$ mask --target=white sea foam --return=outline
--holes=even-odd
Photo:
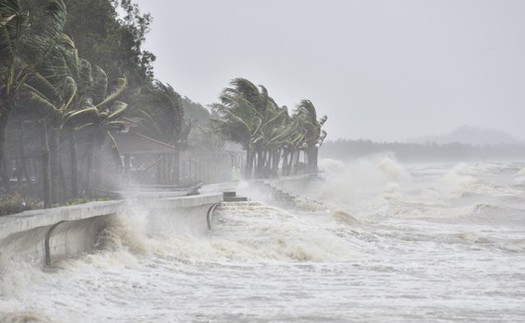
[[[202,233],[177,227],[177,215],[153,216],[138,205],[128,214],[116,220],[105,233],[102,243],[105,249],[79,259],[64,260],[53,273],[4,260],[0,264],[0,321],[74,322],[162,322],[211,321],[215,322],[292,321],[320,322],[339,321],[523,321],[525,317],[523,307],[525,260],[525,209],[523,205],[525,189],[515,185],[515,180],[523,166],[519,163],[466,163],[454,165],[415,165],[407,167],[387,156],[361,160],[347,165],[334,161],[322,161],[325,182],[316,182],[317,196],[309,196],[332,207],[332,211],[311,211],[285,210],[261,202],[225,203],[214,212],[212,232]],[[248,194],[252,193],[248,184],[242,184]]]
[[[313,197],[335,207],[344,208],[352,208],[361,207],[370,208],[371,204],[371,200],[375,200],[375,207],[380,208],[384,206],[386,200],[398,197],[402,186],[410,183],[412,179],[410,173],[399,163],[389,156],[375,156],[371,158],[361,159],[347,165],[343,165],[340,161],[328,160],[322,160],[320,163],[324,172],[325,181],[315,188]]]
[[[28,311],[15,311],[11,312],[3,313],[0,307],[0,322],[7,323],[50,323],[54,321],[39,313]]]

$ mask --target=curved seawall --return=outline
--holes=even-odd
[[[74,257],[94,250],[99,247],[100,237],[104,230],[114,224],[120,216],[126,216],[134,212],[138,208],[147,215],[148,231],[154,231],[159,224],[162,217],[174,217],[172,232],[176,234],[187,230],[203,232],[207,230],[207,211],[213,204],[222,201],[222,194],[206,194],[192,196],[161,198],[153,198],[147,197],[131,200],[100,202],[93,202],[80,205],[41,210],[33,210],[8,216],[0,217],[0,256],[4,258],[16,258],[31,262],[42,266],[49,265],[54,261],[69,257]]]

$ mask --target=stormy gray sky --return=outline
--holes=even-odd
[[[142,10],[153,14],[154,20],[146,47],[157,55],[155,70],[157,78],[172,85],[179,93],[205,105],[214,102],[223,88],[235,77],[243,77],[265,86],[278,104],[293,107],[304,97],[313,101],[320,115],[326,114],[329,118],[325,128],[329,133],[329,139],[346,138],[367,138],[390,141],[432,134],[446,133],[463,124],[488,127],[505,131],[521,139],[525,138],[525,1],[493,0],[381,0],[175,0],[137,0]]]

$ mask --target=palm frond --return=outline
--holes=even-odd
[[[20,36],[26,19],[26,15],[22,14],[19,2],[18,0],[2,0],[0,3],[0,19],[2,19],[2,25],[0,25],[0,72],[1,70],[9,94],[11,83],[15,82],[15,67],[17,56],[18,48],[20,45],[21,38]]]
[[[109,120],[114,120],[120,118],[125,112],[128,107],[128,104],[121,101],[115,101],[112,106],[112,108],[110,113],[107,118]]]
[[[2,28],[6,26],[12,19],[16,17],[16,16],[14,13],[13,15],[5,17],[0,17],[0,27]]]
[[[38,21],[33,21],[30,25],[29,33],[24,37],[28,40],[23,42],[26,49],[24,52],[27,57],[27,61],[33,66],[38,66],[42,65],[49,54],[56,46],[60,41],[61,36],[66,23],[67,13],[66,7],[62,0],[47,0],[44,9],[44,13]]]
[[[48,101],[52,102],[56,105],[59,105],[62,100],[61,95],[57,89],[49,80],[38,73],[33,73],[28,79],[25,83],[25,87],[38,94],[43,97],[47,98]]]
[[[84,59],[79,59],[79,61],[77,69],[77,80],[78,85],[81,90],[81,91],[84,95],[86,93],[88,89],[90,89],[93,84],[94,80],[93,81],[92,67],[89,61],[88,61]]]
[[[317,117],[316,110],[313,104],[310,100],[303,99],[301,101],[297,107],[299,113],[304,115],[309,119],[313,120],[317,120]]]
[[[103,102],[107,95],[108,83],[108,77],[105,71],[99,66],[95,66],[95,68],[91,71],[93,80],[90,93],[89,94],[93,101],[96,106],[99,103]]]
[[[82,125],[90,123],[96,123],[98,116],[98,109],[93,106],[81,109],[70,111],[64,114],[63,121],[64,125],[67,126],[81,127]]]
[[[51,102],[44,96],[40,93],[36,91],[26,84],[25,86],[27,90],[22,96],[24,102],[34,108],[37,107],[39,114],[47,114],[55,117],[58,115],[58,111],[56,105]]]
[[[125,78],[121,78],[117,80],[117,84],[116,85],[112,92],[106,97],[105,97],[103,101],[97,104],[96,105],[97,109],[102,110],[104,109],[113,103],[122,93],[126,87],[127,85],[127,81]]]
[[[121,156],[120,150],[119,150],[117,142],[111,133],[108,132],[108,136],[110,139],[112,145],[112,149],[111,150],[113,154],[115,161],[121,166],[119,167],[124,167],[124,165]]]
[[[67,76],[64,81],[64,85],[63,90],[65,101],[62,108],[62,112],[64,112],[68,110],[76,96],[78,88],[76,82],[72,77],[68,76]]]
[[[87,122],[89,123],[86,123],[73,127],[78,131],[89,128],[93,127],[95,124],[91,122]]]

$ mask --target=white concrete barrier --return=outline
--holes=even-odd
[[[147,212],[147,219],[148,225],[152,231],[161,227],[165,230],[166,223],[173,223],[173,234],[191,230],[197,232],[207,231],[207,222],[206,218],[208,209],[214,204],[222,201],[222,193],[154,199],[148,198],[141,199],[101,202],[94,202],[78,205],[39,210],[32,210],[17,214],[0,217],[0,257],[16,257],[39,264],[48,265],[53,261],[67,257],[74,257],[93,250],[97,245],[101,232],[117,219],[117,215],[126,216],[132,208],[140,207],[142,212]],[[163,221],[167,216],[172,221]]]

